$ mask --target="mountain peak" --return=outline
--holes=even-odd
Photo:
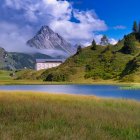
[[[76,50],[72,47],[73,46],[57,33],[54,32],[49,26],[45,25],[41,27],[41,28],[34,37],[27,42],[27,45],[31,47],[33,47],[39,49],[47,49],[45,50],[49,49],[47,50],[51,49],[65,52],[66,53],[69,55],[70,55],[74,54]]]
[[[49,26],[45,25],[44,26],[43,25],[39,31],[38,31],[36,35],[45,33],[46,34],[54,34],[54,32]]]

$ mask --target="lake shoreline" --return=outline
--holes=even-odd
[[[47,96],[48,95],[52,96],[50,95],[55,96],[55,95],[58,96],[72,96],[77,98],[80,97],[95,98],[99,100],[106,100],[110,101],[108,100],[124,101],[129,101],[136,102],[140,103],[140,100],[135,99],[123,98],[106,97],[104,97],[88,94],[84,94],[80,93],[82,94],[70,93],[55,93],[53,92],[49,93],[51,92],[47,92],[43,91],[45,92],[42,91],[38,92],[40,91],[36,91],[32,90],[33,91],[29,90],[24,90],[26,91],[20,90],[11,90],[13,91],[7,90],[0,90],[0,94],[3,93],[8,93],[12,94],[14,91],[14,93],[18,93],[18,94],[20,93],[25,94],[23,93],[27,94],[25,93],[31,93],[36,95],[40,94],[45,96],[45,95]]]
[[[59,94],[63,93],[66,94],[79,95],[96,96],[102,98],[106,98],[121,99],[125,99],[136,100],[140,101],[140,91],[139,89],[135,90],[134,89],[130,90],[126,89],[125,88],[129,87],[128,86],[116,85],[111,85],[103,84],[105,85],[97,84],[92,85],[90,84],[85,85],[77,84],[72,84],[54,85],[50,84],[52,85],[6,85],[0,86],[0,90],[3,91],[7,90],[8,91],[22,91],[27,92],[31,91],[34,92],[52,93]],[[124,89],[122,89],[123,87]]]
[[[129,87],[130,86],[135,86],[140,87],[140,83],[136,82],[124,82],[117,80],[100,80],[102,79],[97,80],[87,79],[83,79],[82,81],[78,80],[75,80],[67,82],[48,82],[40,80],[36,80],[22,79],[18,79],[18,80],[13,78],[9,76],[10,74],[10,72],[6,71],[0,71],[1,72],[0,77],[0,85],[116,85]]]
[[[122,85],[127,86],[132,85],[136,85],[140,86],[140,83],[135,83],[129,82],[131,83],[127,82],[113,82],[103,81],[99,82],[101,81],[97,82],[99,81],[95,82],[47,82],[32,80],[34,81],[28,80],[14,80],[10,81],[12,80],[8,81],[10,80],[6,81],[1,81],[0,79],[0,85],[118,85],[122,86],[120,85],[124,86]]]
[[[31,82],[25,81],[27,82],[20,82],[22,81],[18,82],[18,81],[12,83],[10,82],[1,82],[0,80],[0,86],[8,85],[12,85],[10,86],[15,85],[109,85],[120,86],[122,89],[127,90],[136,89],[140,89],[140,83],[120,83],[122,82],[118,83],[114,83],[113,82],[111,83],[107,83],[103,82],[99,83],[101,82],[93,83],[82,83],[78,82],[80,83],[74,82],[76,83],[72,82],[73,83],[69,82]]]

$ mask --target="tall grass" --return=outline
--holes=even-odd
[[[31,140],[29,139],[36,140],[91,140],[136,140],[140,139],[140,103],[134,101],[106,99],[100,99],[95,97],[89,96],[63,95],[58,95],[27,92],[17,92],[13,91],[11,92],[1,91],[0,94],[0,139],[3,140]]]

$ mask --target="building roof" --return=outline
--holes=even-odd
[[[52,62],[64,62],[66,60],[64,59],[36,59],[36,62],[39,63]]]

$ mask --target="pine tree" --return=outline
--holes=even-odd
[[[104,46],[109,45],[109,41],[106,35],[103,35],[102,39],[101,37],[101,41],[100,44]]]
[[[136,21],[134,21],[133,26],[133,32],[136,33],[138,32],[138,26]]]
[[[124,42],[124,47],[122,49],[123,52],[127,54],[130,54],[135,52],[136,48],[135,44],[135,40],[136,40],[134,35],[128,35],[130,36],[126,36]]]
[[[97,49],[97,47],[96,42],[93,38],[92,44],[92,48],[90,49],[95,50]]]
[[[138,31],[140,35],[140,21],[139,24]]]
[[[82,52],[82,47],[79,45],[77,48],[77,50],[76,55],[77,55]]]

